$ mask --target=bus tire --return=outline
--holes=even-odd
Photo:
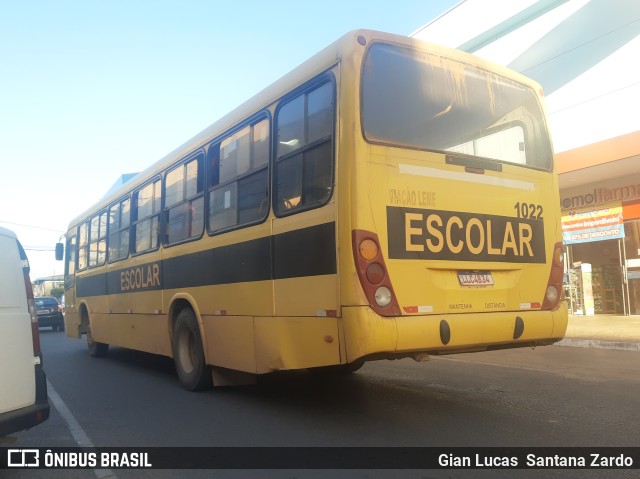
[[[109,345],[105,343],[98,342],[94,340],[91,329],[91,326],[89,322],[87,322],[86,336],[89,353],[91,357],[105,357],[107,354]]]
[[[186,389],[190,391],[195,391],[208,389],[212,387],[212,376],[211,369],[205,363],[203,347],[198,323],[194,313],[189,307],[181,310],[176,319],[173,330],[173,355],[175,366],[180,383]]]

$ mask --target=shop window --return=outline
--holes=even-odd
[[[334,87],[332,82],[325,82],[286,102],[277,112],[276,121],[278,126],[275,192],[275,212],[281,216],[323,205],[330,199],[333,183]]]
[[[625,241],[625,247],[627,262],[627,277],[629,289],[629,298],[630,314],[636,315],[640,314],[640,219],[632,219],[624,223],[626,236]],[[635,214],[640,213],[640,204],[636,204]]]
[[[640,268],[640,219],[632,219],[624,222],[625,234],[625,248],[627,260],[638,260],[631,263],[633,268]]]

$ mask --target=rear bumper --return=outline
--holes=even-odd
[[[40,327],[59,326],[64,324],[64,316],[59,313],[52,315],[38,315],[38,326]]]
[[[566,331],[568,317],[566,305],[563,301],[555,311],[525,311],[439,315],[411,315],[395,317],[380,317],[367,307],[351,307],[343,308],[345,346],[348,363],[360,358],[376,359],[381,358],[418,357],[420,353],[437,354],[445,354],[496,349],[524,347],[551,344],[562,339]]]
[[[47,393],[46,376],[40,364],[35,367],[36,391],[36,395],[34,404],[16,410],[10,411],[0,414],[0,437],[34,427],[48,419],[50,412],[50,407]]]

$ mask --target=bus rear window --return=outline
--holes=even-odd
[[[371,142],[411,148],[456,153],[549,170],[552,165],[552,153],[544,119],[536,93],[526,86],[488,71],[454,60],[406,48],[379,43],[371,46],[364,61],[362,81],[362,121],[365,138]]]

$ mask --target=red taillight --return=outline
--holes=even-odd
[[[366,277],[369,282],[374,285],[378,285],[384,280],[385,274],[385,269],[378,263],[371,263],[367,268],[366,273]]]
[[[379,243],[377,235],[368,231],[354,230],[352,234],[353,251],[356,268],[360,282],[371,308],[378,314],[382,316],[397,316],[402,315],[389,277]]]
[[[562,243],[561,242],[554,244],[553,256],[549,278],[545,292],[544,300],[542,306],[542,310],[551,310],[557,307],[561,299],[563,290],[564,264],[564,252]]]

